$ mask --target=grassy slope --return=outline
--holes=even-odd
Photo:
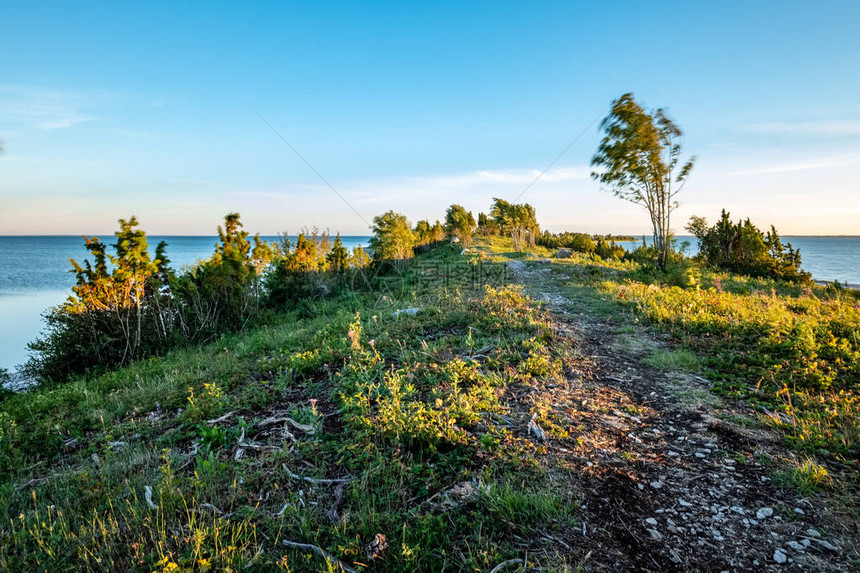
[[[511,252],[502,238],[480,240],[477,249],[484,262],[447,247],[425,255],[379,290],[309,304],[264,328],[146,362],[97,378],[11,398],[0,404],[0,463],[4,470],[0,498],[7,517],[0,531],[0,569],[168,570],[250,565],[260,569],[325,570],[325,563],[309,551],[283,548],[282,540],[316,544],[349,564],[370,564],[365,548],[378,533],[387,537],[387,555],[371,564],[377,570],[484,570],[529,551],[531,562],[560,570],[583,559],[575,549],[559,551],[578,514],[562,468],[528,429],[531,418],[549,432],[564,433],[540,394],[578,359],[562,340],[552,338],[546,317],[518,289],[483,287],[482,273],[498,279],[493,262],[534,257]],[[795,446],[853,468],[857,457],[858,304],[853,295],[820,289],[809,291],[707,273],[693,277],[700,288],[667,287],[631,263],[609,263],[577,258],[548,266],[548,276],[577,310],[615,322],[620,332],[644,321],[673,337],[678,349],[650,357],[653,367],[696,370],[719,382],[717,388],[768,409],[762,420],[784,431]],[[421,307],[416,316],[391,317],[394,309]],[[786,481],[815,486],[802,469]],[[311,483],[300,478],[349,479],[347,483]],[[144,497],[147,485],[152,488],[153,510]]]
[[[549,349],[547,322],[517,289],[485,287],[474,279],[477,267],[451,247],[428,254],[402,276],[390,278],[382,290],[319,301],[260,329],[137,364],[97,378],[9,398],[0,405],[0,463],[3,467],[0,498],[5,517],[0,534],[0,568],[11,570],[194,570],[251,565],[251,569],[325,570],[328,566],[310,551],[283,548],[282,540],[316,544],[347,563],[370,563],[365,546],[381,533],[388,543],[385,558],[374,563],[376,570],[486,569],[518,554],[525,538],[537,561],[563,564],[576,555],[556,556],[543,535],[561,532],[575,520],[575,505],[542,459],[543,447],[526,434],[531,415],[543,416],[520,390],[557,376],[564,357]],[[392,317],[394,309],[419,306],[417,315]],[[349,482],[310,482],[302,478],[345,479]]]

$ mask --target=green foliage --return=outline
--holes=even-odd
[[[630,92],[613,102],[611,111],[601,124],[605,135],[591,162],[593,166],[601,167],[602,171],[592,173],[593,178],[608,186],[615,196],[644,207],[647,211],[651,221],[658,266],[664,269],[668,262],[671,248],[670,239],[671,212],[678,206],[676,197],[692,169],[695,158],[689,160],[674,174],[679,165],[681,152],[680,139],[683,133],[666,115],[661,108],[649,114],[637,104]]]
[[[484,236],[488,236],[499,235],[501,231],[498,224],[494,221],[485,213],[481,212],[478,216],[477,223],[477,232]]]
[[[454,204],[449,207],[446,212],[445,223],[445,230],[449,236],[456,237],[465,245],[470,244],[477,225],[472,214],[460,205]]]
[[[587,253],[595,252],[596,244],[591,235],[584,233],[567,232],[555,234],[545,230],[539,237],[536,242],[539,245],[552,249],[565,248],[576,252]]]
[[[339,268],[334,273],[341,273],[347,268],[348,256],[339,235],[332,248],[327,234],[314,230],[310,232],[302,231],[296,238],[295,244],[285,235],[275,252],[274,260],[264,277],[265,305],[278,310],[282,310],[301,300],[325,294],[328,290],[325,272],[332,263]]]
[[[413,248],[415,244],[415,238],[408,221],[404,215],[390,211],[373,218],[373,236],[370,241],[370,246],[374,253],[374,260],[401,260],[411,258],[413,254]]]
[[[729,214],[723,210],[719,221],[712,227],[708,227],[705,218],[693,216],[686,228],[700,240],[699,257],[707,264],[718,269],[751,276],[777,279],[803,283],[811,283],[811,275],[801,270],[801,254],[789,244],[783,245],[778,233],[774,227],[765,234],[748,220],[732,223]]]
[[[145,232],[135,228],[139,224],[134,216],[127,220],[119,219],[120,229],[115,233],[114,254],[108,253],[106,246],[95,237],[86,239],[86,248],[94,257],[93,263],[86,259],[82,265],[74,260],[70,261],[77,279],[69,300],[45,313],[46,328],[41,338],[29,344],[31,356],[24,370],[31,377],[51,381],[60,381],[89,370],[113,367],[163,351],[175,339],[173,330],[175,311],[170,301],[169,282],[172,277],[166,258],[152,260],[148,253]],[[163,257],[166,244],[162,242],[156,251]]]
[[[260,277],[273,257],[273,249],[256,235],[250,241],[237,212],[226,215],[224,226],[218,228],[219,239],[212,257],[196,266],[188,273],[178,277],[172,284],[181,312],[181,327],[186,340],[204,340],[222,332],[240,330],[258,315],[261,283]]]
[[[815,494],[831,485],[831,479],[826,469],[807,456],[800,460],[793,460],[787,463],[785,469],[775,472],[773,482],[777,485],[792,488],[800,494],[806,496]]]
[[[335,273],[342,273],[350,268],[348,249],[343,246],[343,242],[338,232],[335,238],[332,248],[325,256],[328,270]]]
[[[599,237],[594,248],[594,254],[605,260],[620,260],[625,256],[626,251],[623,247],[616,245],[614,241],[608,241],[602,237]]]
[[[495,198],[490,211],[490,216],[502,234],[508,235],[512,238],[514,250],[521,251],[528,245],[534,247],[537,239],[540,235],[540,229],[537,222],[534,208],[528,204],[512,204],[502,199]]]

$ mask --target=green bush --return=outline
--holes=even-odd
[[[801,270],[801,256],[799,250],[794,249],[790,243],[783,245],[776,229],[772,226],[770,232],[764,233],[748,220],[732,223],[729,214],[723,210],[719,221],[712,227],[708,227],[706,221],[700,217],[693,217],[687,226],[687,230],[695,234],[700,242],[698,258],[710,266],[723,270],[755,277],[764,277],[803,283],[811,283],[811,275]]]

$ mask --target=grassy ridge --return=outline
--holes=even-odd
[[[631,261],[607,261],[576,253],[572,257],[549,266],[555,281],[566,297],[594,315],[609,316],[626,323],[646,323],[670,335],[682,349],[671,354],[676,368],[700,371],[716,382],[716,390],[743,398],[766,413],[762,420],[781,430],[795,447],[843,460],[860,460],[860,292],[830,287],[805,287],[782,282],[713,272],[685,263],[660,274]],[[480,248],[491,258],[507,257],[505,241],[491,239]],[[538,248],[532,256],[545,257],[550,252]]]
[[[510,388],[537,385],[558,376],[564,358],[550,349],[548,324],[530,301],[515,289],[475,282],[474,264],[454,249],[441,248],[383,280],[375,291],[318,301],[253,332],[226,337],[206,346],[178,351],[91,379],[11,397],[0,404],[1,502],[5,518],[0,526],[0,568],[9,570],[180,571],[230,569],[312,571],[337,569],[309,550],[284,547],[283,540],[317,545],[351,566],[373,563],[376,570],[485,569],[519,554],[522,539],[562,531],[575,521],[575,506],[562,481],[549,480],[541,458],[543,447],[528,436],[527,425],[532,417],[540,423],[546,413],[511,393]],[[557,556],[544,542],[534,541],[535,560],[562,566],[573,555]],[[418,314],[393,316],[393,310],[420,307]],[[382,559],[366,548],[375,539]]]

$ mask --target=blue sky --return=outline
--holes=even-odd
[[[314,225],[349,234],[366,234],[370,218],[393,207],[414,220],[442,218],[446,206],[457,201],[473,211],[486,210],[494,196],[512,199],[591,122],[605,115],[611,100],[630,90],[647,108],[665,107],[685,132],[685,149],[700,159],[682,195],[674,227],[679,231],[691,213],[714,219],[723,207],[760,225],[775,224],[783,234],[860,234],[860,43],[858,2],[591,2],[344,3],[4,2],[0,6],[0,135],[6,152],[0,158],[0,234],[91,234],[113,232],[116,219],[135,214],[152,234],[211,234],[225,213],[239,210],[249,230],[270,234]],[[648,218],[638,207],[620,202],[589,178],[589,162],[601,137],[595,123],[521,200],[533,203],[544,228],[640,234],[648,230]],[[361,219],[256,115],[260,114],[361,213]]]

